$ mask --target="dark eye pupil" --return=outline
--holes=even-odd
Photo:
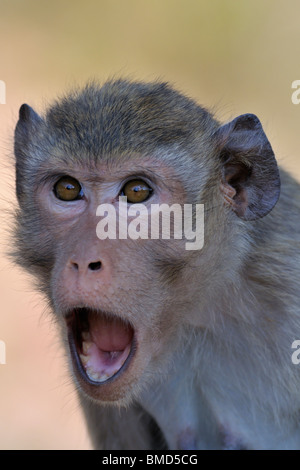
[[[54,187],[54,193],[57,198],[64,201],[71,201],[83,198],[83,192],[80,184],[77,180],[73,178],[68,176],[64,176],[58,180]]]

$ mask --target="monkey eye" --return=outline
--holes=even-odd
[[[149,185],[142,180],[135,179],[137,180],[132,180],[127,182],[122,189],[121,194],[122,196],[126,196],[127,197],[127,201],[131,203],[140,203],[146,201],[150,196],[153,190],[148,186]]]
[[[56,183],[53,188],[55,196],[59,199],[65,201],[72,201],[80,199],[83,197],[83,192],[82,188],[80,184],[76,179],[69,176],[62,176]]]

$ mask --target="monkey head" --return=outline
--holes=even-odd
[[[100,86],[92,83],[54,103],[42,118],[28,105],[21,106],[15,134],[16,188],[19,205],[16,215],[15,246],[15,260],[35,276],[57,320],[77,384],[82,392],[93,400],[108,404],[126,404],[139,395],[141,389],[172,366],[172,355],[187,343],[186,325],[209,326],[211,322],[208,305],[211,296],[221,295],[226,286],[224,272],[232,279],[238,269],[239,257],[230,263],[224,253],[236,251],[247,243],[244,225],[270,212],[279,196],[279,175],[272,149],[257,118],[247,113],[222,126],[204,109],[166,84],[157,83],[145,84],[119,80]],[[147,209],[153,204],[179,205],[182,209],[187,204],[204,204],[205,222],[205,243],[201,250],[186,250],[184,239],[102,238],[97,237],[97,206],[106,204],[119,211],[119,199],[125,196],[129,207],[142,203]]]

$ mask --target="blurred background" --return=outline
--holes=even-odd
[[[90,78],[97,78],[102,82],[108,78],[124,76],[141,80],[161,79],[169,82],[214,112],[221,121],[229,120],[242,113],[251,112],[259,116],[280,163],[300,179],[299,129],[300,119],[300,106],[292,103],[292,82],[300,79],[299,57],[300,47],[300,2],[296,0],[93,0],[51,0],[0,0],[0,80],[6,84],[5,98],[0,94],[0,222],[1,249],[0,268],[0,340],[5,342],[6,364],[0,364],[0,449],[90,449],[90,444],[73,386],[70,380],[64,356],[55,334],[55,329],[43,300],[33,289],[31,280],[11,264],[5,255],[9,239],[7,235],[11,222],[11,212],[15,203],[12,147],[14,130],[20,105],[25,101],[42,114],[48,103],[74,85],[80,85]]]

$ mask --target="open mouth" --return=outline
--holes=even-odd
[[[100,384],[104,383],[121,372],[132,356],[134,351],[133,345],[134,341],[134,331],[132,326],[119,317],[88,308],[79,308],[73,310],[67,317],[67,322],[69,333],[69,338],[70,348],[77,367],[86,380],[90,382]]]

